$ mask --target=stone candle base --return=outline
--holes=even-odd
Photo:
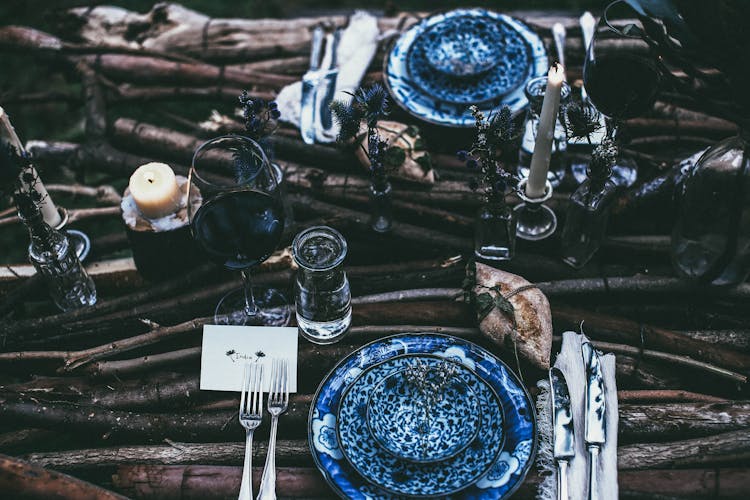
[[[139,212],[128,188],[124,193],[121,205],[122,215],[136,268],[143,277],[152,281],[162,281],[188,272],[205,260],[195,244],[191,234],[187,210],[187,192],[188,180],[183,176],[177,176],[177,181],[183,196],[181,207],[176,213],[157,219],[147,219]],[[200,196],[192,198],[194,206],[201,206]]]

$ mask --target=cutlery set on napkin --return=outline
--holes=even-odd
[[[572,332],[564,332],[561,352],[549,374],[549,407],[551,411],[551,450],[556,472],[540,486],[540,498],[607,500],[618,498],[617,475],[617,433],[618,417],[617,394],[615,382],[615,358],[613,354],[603,355],[596,350],[585,335]]]

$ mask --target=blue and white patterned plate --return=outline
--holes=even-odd
[[[509,16],[482,9],[458,9],[428,17],[409,29],[394,43],[384,64],[385,82],[395,101],[408,112],[422,120],[439,125],[457,127],[469,127],[475,124],[468,108],[469,104],[477,104],[482,111],[489,112],[504,105],[508,105],[513,113],[518,113],[527,106],[527,100],[524,94],[524,86],[529,79],[547,74],[549,66],[546,50],[542,39],[522,22]],[[516,48],[503,54],[497,62],[482,73],[468,78],[464,76],[451,78],[447,73],[433,70],[436,53],[426,54],[418,48],[436,47],[429,39],[429,33],[444,23],[461,23],[461,18],[479,20],[503,27],[512,39],[522,41],[526,48],[522,50],[516,41],[507,45]],[[507,78],[503,71],[508,71],[511,78]],[[419,41],[424,36],[425,45]],[[478,67],[490,66],[488,62]],[[507,58],[507,64],[503,63],[502,58]]]
[[[320,386],[312,402],[308,429],[309,443],[314,460],[332,489],[341,497],[359,500],[394,500],[401,498],[373,485],[361,476],[346,459],[339,444],[337,433],[337,416],[343,394],[363,372],[384,361],[406,354],[422,354],[438,356],[460,363],[473,371],[495,391],[501,402],[504,413],[504,442],[500,453],[488,471],[473,484],[448,498],[452,500],[497,500],[506,498],[518,488],[531,465],[536,448],[536,428],[534,408],[528,393],[509,368],[493,355],[475,344],[453,337],[436,334],[403,334],[370,343],[346,357],[329,373]]]
[[[402,460],[391,454],[384,452],[365,424],[367,407],[371,393],[383,379],[421,363],[435,368],[446,362],[444,358],[419,354],[404,354],[370,368],[360,375],[346,390],[340,402],[337,423],[337,438],[344,456],[361,475],[372,483],[395,495],[414,497],[443,497],[454,493],[470,485],[485,473],[492,465],[501,449],[503,433],[500,401],[491,388],[467,368],[459,368],[456,375],[458,379],[477,393],[482,411],[480,435],[469,446],[455,456],[443,461],[428,463],[416,463]],[[445,432],[450,432],[447,421]]]
[[[479,396],[474,389],[477,383],[484,385],[473,373],[468,382],[457,376],[459,371],[466,371],[456,364],[438,357],[439,363],[436,367],[427,362],[419,365],[416,373],[422,377],[424,388],[409,378],[415,371],[401,370],[382,379],[372,388],[367,386],[366,419],[370,433],[385,450],[402,459],[422,463],[435,462],[448,459],[463,451],[478,435],[481,423],[482,411]],[[500,407],[496,397],[489,400],[491,406],[487,411]]]

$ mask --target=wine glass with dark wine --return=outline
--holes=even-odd
[[[284,226],[284,210],[275,173],[262,148],[254,140],[236,135],[227,135],[210,140],[199,147],[195,152],[189,174],[188,214],[193,238],[208,257],[228,269],[241,271],[244,287],[227,294],[216,307],[215,320],[217,324],[285,326],[290,322],[290,307],[282,293],[274,289],[254,289],[251,279],[251,269],[265,260],[272,254],[281,239]]]
[[[642,37],[643,29],[635,13],[625,0],[616,0],[608,5],[598,23],[592,39],[587,50],[583,73],[584,85],[589,102],[604,116],[608,137],[615,138],[621,121],[639,116],[651,109],[656,99],[660,85],[661,77],[654,55]],[[632,185],[637,175],[637,168],[634,163],[621,160],[613,168],[614,178],[619,184]]]

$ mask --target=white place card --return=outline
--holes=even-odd
[[[267,392],[270,379],[272,358],[284,358],[288,359],[289,377],[289,391],[294,394],[297,390],[298,328],[285,327],[206,325],[203,329],[200,386],[200,390],[227,391],[240,392],[245,363],[258,361],[264,364],[264,382]]]

